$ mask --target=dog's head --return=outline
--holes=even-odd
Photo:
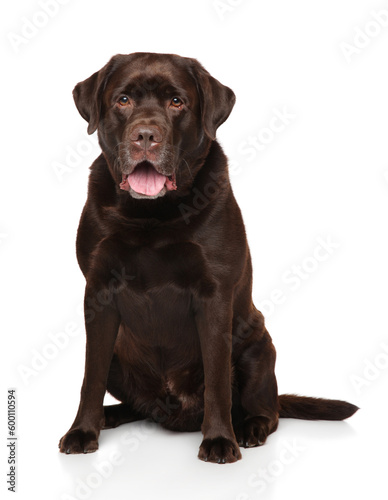
[[[128,55],[116,55],[103,68],[81,83],[77,84],[73,92],[76,105],[81,115],[88,123],[88,133],[92,134],[97,128],[101,147],[115,181],[134,198],[157,198],[177,189],[186,189],[192,181],[211,143],[215,138],[217,128],[227,119],[235,102],[234,92],[214,78],[194,59],[167,54],[136,53]]]

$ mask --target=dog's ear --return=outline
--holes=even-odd
[[[77,108],[82,117],[88,122],[88,126],[87,130],[88,134],[94,133],[98,126],[101,114],[102,96],[106,86],[109,77],[115,68],[120,57],[119,55],[113,57],[104,67],[85,80],[76,85],[73,91],[73,97]]]
[[[214,141],[218,127],[227,119],[231,112],[235,103],[236,98],[234,93],[229,87],[225,86],[207,72],[195,59],[195,63],[193,69],[194,76],[196,81],[199,96],[203,128],[207,136]]]

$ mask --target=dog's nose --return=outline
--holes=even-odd
[[[156,126],[151,126],[139,125],[134,128],[131,132],[129,139],[145,150],[149,149],[154,146],[161,142],[163,138],[161,130]]]

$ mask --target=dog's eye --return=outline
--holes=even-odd
[[[126,106],[130,104],[130,100],[129,100],[128,96],[123,96],[119,99],[118,104],[121,106]]]
[[[173,97],[170,105],[174,107],[179,108],[183,105],[183,101],[178,97]]]

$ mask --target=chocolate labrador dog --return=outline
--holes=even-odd
[[[342,420],[352,415],[358,407],[343,401],[310,398],[291,395],[278,395],[275,374],[275,350],[261,314],[252,303],[252,265],[242,217],[230,186],[226,157],[215,137],[217,129],[228,117],[235,102],[234,92],[209,74],[196,60],[168,54],[137,53],[115,56],[99,71],[75,87],[73,94],[78,111],[88,123],[89,135],[97,130],[102,153],[91,167],[87,201],[81,217],[77,239],[77,258],[85,279],[86,366],[78,412],[70,430],[59,440],[60,451],[69,454],[97,451],[100,430],[149,417],[170,430],[204,432],[198,455],[201,460],[219,463],[235,462],[242,457],[238,446],[254,447],[264,443],[268,435],[276,430],[279,417]],[[106,390],[123,403],[104,407],[103,401]]]

